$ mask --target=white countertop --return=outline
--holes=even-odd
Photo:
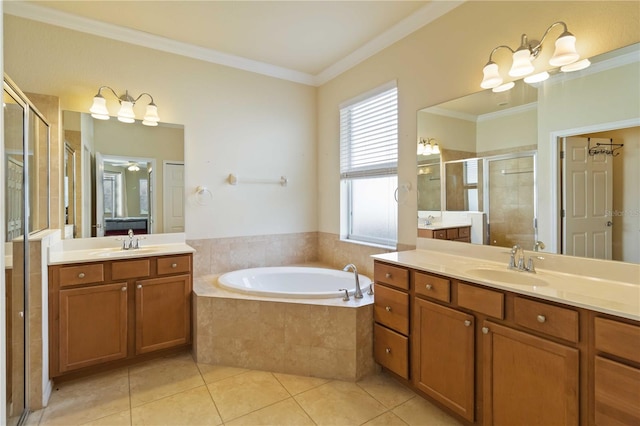
[[[499,289],[605,313],[640,321],[640,275],[630,276],[628,281],[618,281],[549,270],[536,266],[537,274],[532,274],[527,272],[509,271],[514,274],[514,283],[519,279],[518,274],[524,274],[523,281],[529,277],[545,281],[546,286],[515,284],[474,276],[473,269],[484,268],[490,269],[494,268],[507,271],[507,262],[500,262],[452,254],[445,254],[439,251],[429,250],[413,250],[371,256],[375,259],[406,267],[442,275]]]
[[[419,225],[417,229],[438,230],[442,229],[455,228],[460,227],[471,226],[471,223],[434,223],[436,224],[426,225]]]
[[[140,249],[121,250],[122,241],[113,237],[92,238],[63,240],[49,248],[48,265],[91,262],[122,259],[190,253],[196,250],[185,243],[185,235],[181,233],[170,234],[141,235]]]

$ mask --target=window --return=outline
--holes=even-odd
[[[149,215],[149,198],[148,185],[148,181],[145,177],[145,179],[139,179],[139,191],[140,215]]]
[[[340,165],[341,187],[341,236],[345,239],[391,246],[395,246],[397,239],[397,204],[395,199],[397,184],[398,123],[397,90],[394,82],[349,102],[340,108]]]

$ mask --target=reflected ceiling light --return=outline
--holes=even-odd
[[[425,139],[423,138],[419,138],[417,146],[417,155],[431,155],[440,154],[440,150],[437,142],[435,138],[429,138]]]
[[[587,59],[583,59],[583,60],[578,61],[568,65],[565,65],[560,68],[562,72],[571,72],[581,70],[586,68],[590,66],[591,62]]]
[[[133,163],[129,165],[127,169],[129,171],[136,172],[140,170],[140,168],[137,163]]]
[[[515,84],[512,80],[512,82],[509,82],[497,87],[496,87],[491,90],[495,93],[498,93],[507,91],[511,89],[515,86]]]
[[[103,86],[99,88],[98,92],[93,99],[93,104],[89,110],[93,118],[104,120],[111,119],[106,104],[106,100],[102,95],[102,90],[107,89],[120,101],[120,108],[117,115],[118,120],[125,123],[135,123],[135,115],[133,108],[140,98],[145,95],[150,98],[150,103],[147,105],[145,114],[141,123],[147,126],[157,126],[160,119],[157,112],[157,108],[151,95],[147,93],[143,93],[134,99],[126,90],[124,95],[118,96],[116,92],[110,86]]]
[[[548,72],[547,71],[543,71],[543,72],[531,75],[524,78],[524,81],[529,84],[531,84],[541,82],[547,80],[550,76]]]
[[[565,66],[575,63],[580,57],[575,48],[576,37],[568,31],[566,24],[559,20],[548,27],[539,41],[535,40],[529,41],[527,34],[522,34],[520,46],[515,50],[506,45],[501,45],[493,49],[490,54],[489,60],[483,69],[483,79],[480,85],[483,88],[495,88],[502,85],[503,80],[500,74],[498,65],[493,60],[493,54],[501,49],[508,49],[512,54],[512,65],[507,75],[513,77],[520,77],[527,76],[535,71],[535,67],[532,62],[538,57],[543,46],[543,43],[552,28],[561,25],[564,30],[555,43],[555,52],[548,62],[552,67]]]

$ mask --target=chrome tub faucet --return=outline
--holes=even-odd
[[[347,264],[343,269],[343,271],[348,272],[350,268],[351,269],[353,270],[355,278],[356,290],[355,288],[354,298],[358,299],[362,299],[363,295],[362,291],[360,287],[359,278],[356,266],[353,264]]]

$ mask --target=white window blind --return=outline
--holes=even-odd
[[[397,171],[398,131],[397,118],[398,114],[397,105],[397,88],[393,87],[357,103],[341,108],[340,113],[341,126],[340,143],[340,167],[341,179],[348,179],[366,177],[396,175]]]

